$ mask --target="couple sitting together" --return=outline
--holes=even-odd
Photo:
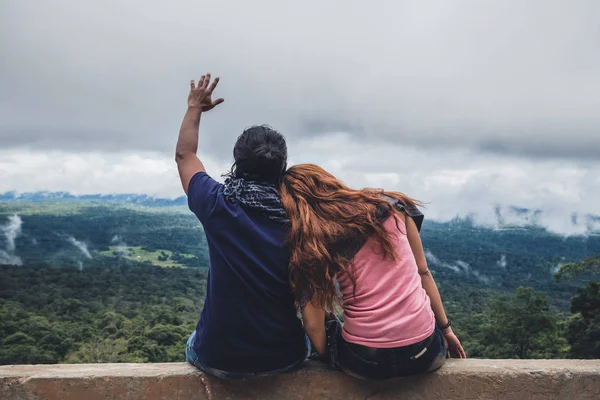
[[[205,303],[198,324],[187,343],[186,360],[207,374],[230,379],[266,376],[294,370],[309,357],[323,360],[355,377],[378,380],[430,372],[440,368],[447,356],[466,358],[465,354],[447,319],[437,287],[427,265],[419,234],[423,216],[417,208],[418,202],[401,193],[370,189],[353,190],[320,167],[310,164],[300,164],[287,168],[287,149],[284,136],[269,127],[259,126],[246,129],[236,142],[233,151],[235,162],[223,185],[210,177],[196,155],[201,114],[222,103],[223,99],[212,100],[212,94],[219,81],[208,74],[201,78],[197,87],[192,80],[187,109],[177,143],[176,161],[189,206],[203,226],[208,245],[210,262]],[[343,325],[334,315],[335,306],[341,306]]]

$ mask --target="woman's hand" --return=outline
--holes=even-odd
[[[191,88],[188,99],[188,107],[198,109],[202,112],[205,112],[210,110],[224,101],[224,99],[220,98],[216,100],[212,101],[212,94],[219,82],[219,78],[217,76],[210,85],[211,75],[207,74],[202,76],[196,88],[194,80],[191,81]]]
[[[466,359],[467,357],[465,352],[460,342],[460,341],[454,333],[451,328],[449,328],[443,332],[444,339],[446,340],[448,352],[451,358],[457,358]]]

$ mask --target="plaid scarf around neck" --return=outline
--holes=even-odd
[[[241,178],[226,178],[224,186],[224,195],[227,200],[238,203],[244,208],[256,211],[267,218],[274,221],[284,224],[288,224],[289,220],[282,203],[278,190],[274,184],[260,182],[248,180]]]

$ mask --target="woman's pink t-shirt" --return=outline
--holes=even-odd
[[[390,234],[390,239],[395,246],[397,256],[395,261],[390,255],[384,259],[381,247],[376,239],[370,238],[353,259],[356,290],[353,294],[353,285],[347,274],[342,271],[338,275],[339,286],[343,297],[344,320],[343,331],[343,338],[348,342],[375,348],[390,348],[406,346],[417,343],[427,338],[433,333],[435,326],[435,317],[430,305],[430,299],[422,286],[416,262],[406,235],[406,224],[395,215],[384,220],[384,226]]]

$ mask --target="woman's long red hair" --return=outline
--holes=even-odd
[[[396,252],[378,216],[378,210],[386,210],[390,215],[397,211],[382,195],[395,198],[408,207],[422,204],[417,201],[401,193],[372,189],[352,190],[321,167],[313,164],[299,164],[288,169],[284,174],[280,190],[281,198],[291,224],[287,243],[291,253],[289,268],[291,286],[298,301],[304,300],[306,294],[310,294],[312,304],[333,310],[333,304],[339,301],[335,284],[337,271],[345,271],[356,287],[351,261],[337,252],[332,251],[332,245],[340,240],[357,234],[366,239],[374,236],[380,242],[384,257],[389,256],[396,257]]]

